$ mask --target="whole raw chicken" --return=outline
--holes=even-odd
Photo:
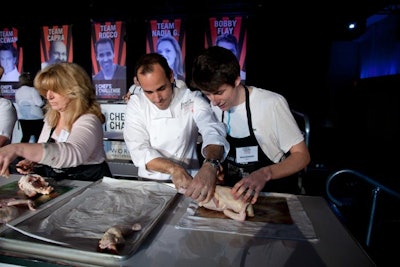
[[[243,202],[239,199],[235,200],[231,192],[231,188],[229,187],[217,185],[215,189],[214,197],[210,201],[206,203],[200,202],[199,205],[212,210],[221,211],[228,217],[235,220],[240,221],[245,221],[247,216],[254,217],[254,212],[252,204]]]
[[[123,237],[128,235],[134,231],[138,231],[142,228],[140,224],[136,223],[132,225],[115,225],[109,228],[104,234],[99,242],[99,248],[101,251],[106,250],[116,254],[118,253],[118,247],[123,245],[125,242],[125,238]]]
[[[21,177],[18,183],[19,188],[23,191],[26,196],[31,197],[35,196],[37,193],[46,195],[51,193],[54,189],[52,186],[49,186],[49,183],[45,181],[45,180],[42,176],[35,174],[29,174]]]

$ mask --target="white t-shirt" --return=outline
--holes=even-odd
[[[0,135],[6,136],[7,137],[11,140],[12,139],[13,131],[15,124],[17,120],[17,114],[12,102],[10,100],[0,97],[0,112],[1,116],[0,123]]]
[[[18,117],[18,119],[28,120],[32,120],[43,119],[43,112],[41,107],[45,104],[39,93],[34,87],[24,85],[17,89],[15,94],[15,98]]]
[[[280,161],[284,154],[288,152],[292,146],[297,144],[304,140],[304,138],[292,114],[286,99],[281,95],[271,91],[259,88],[253,87],[253,89],[250,94],[250,108],[252,120],[253,131],[257,140],[263,151],[272,161],[276,163]],[[249,136],[248,124],[245,103],[243,103],[233,108],[232,108],[230,114],[227,110],[224,115],[224,122],[229,130],[229,135],[236,138],[240,138]],[[220,121],[222,118],[222,110],[217,106],[211,107]]]

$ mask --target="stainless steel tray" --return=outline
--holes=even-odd
[[[114,179],[106,177],[101,180],[92,184],[75,196],[63,199],[50,207],[39,212],[14,226],[25,231],[54,241],[69,244],[65,246],[55,245],[29,237],[11,229],[3,231],[0,237],[0,251],[5,250],[22,253],[22,255],[39,257],[67,262],[80,262],[84,264],[94,264],[104,266],[117,266],[119,262],[128,258],[133,255],[143,241],[151,231],[165,212],[178,196],[177,191],[172,187],[162,183]],[[98,242],[106,230],[110,227],[117,224],[132,224],[137,223],[142,224],[142,229],[126,237],[125,245],[120,249],[118,255],[98,251]]]
[[[22,221],[53,205],[62,199],[69,198],[82,190],[93,182],[79,181],[65,180],[57,182],[50,178],[44,177],[49,184],[55,188],[49,195],[39,195],[30,198],[34,203],[36,210],[34,211],[29,210],[27,206],[21,205],[16,206],[18,209],[18,215],[12,220],[8,223],[13,225]],[[19,189],[18,182],[22,175],[18,175],[12,174],[9,179],[0,179],[0,199],[28,199],[28,197]],[[7,229],[6,225],[0,223],[0,233]]]

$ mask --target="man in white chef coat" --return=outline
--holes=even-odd
[[[172,181],[179,191],[199,202],[204,201],[208,202],[213,196],[218,175],[222,173],[220,164],[225,158],[229,150],[229,143],[225,140],[226,128],[215,116],[211,109],[209,102],[197,91],[190,90],[183,81],[175,79],[173,73],[164,57],[157,53],[150,53],[144,55],[139,59],[135,69],[135,74],[139,85],[142,89],[140,93],[132,95],[127,104],[124,131],[123,129],[124,139],[134,164],[138,167],[138,173],[140,177],[156,180]],[[202,138],[201,153],[205,159],[200,168],[197,152],[197,141],[200,133]]]

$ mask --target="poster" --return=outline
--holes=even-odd
[[[0,88],[2,97],[9,99],[14,101],[15,91],[15,87],[18,82],[20,73],[23,71],[23,48],[18,46],[18,28],[11,27],[7,28],[0,29],[0,64],[3,68],[4,72],[0,80]]]
[[[166,58],[171,69],[173,70],[175,78],[181,80],[185,81],[185,66],[186,44],[185,25],[183,19],[177,18],[173,19],[169,19],[149,20],[148,23],[146,41],[146,53],[155,52],[161,54]]]
[[[73,62],[73,50],[72,25],[63,25],[61,26],[44,26],[41,28],[40,45],[41,69],[51,64],[58,62]]]
[[[205,33],[205,48],[216,45],[224,47],[232,51],[236,56],[238,60],[241,67],[241,71],[240,75],[243,83],[245,82],[246,78],[246,62],[247,30],[245,26],[245,19],[241,16],[225,16],[213,17],[209,18],[209,26]]]
[[[92,67],[92,77],[96,92],[97,98],[101,100],[121,100],[127,89],[126,72],[126,47],[125,36],[126,32],[125,23],[120,21],[114,22],[92,23],[91,47]]]

